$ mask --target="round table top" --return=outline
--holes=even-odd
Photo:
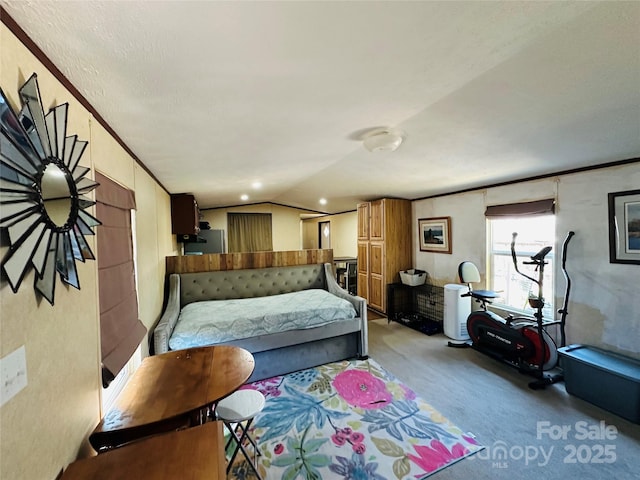
[[[247,381],[256,366],[252,354],[240,347],[226,346],[209,346],[173,351],[145,358],[114,403],[90,437],[91,444],[96,446],[95,441],[106,434],[148,425],[181,417],[204,408],[231,394]]]

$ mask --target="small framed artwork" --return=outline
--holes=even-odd
[[[608,193],[609,219],[609,235],[610,263],[640,264],[640,190],[631,190],[627,191]]]
[[[420,249],[422,251],[434,252],[451,254],[452,250],[451,243],[451,217],[435,217],[433,218],[424,218],[418,220],[418,225]]]

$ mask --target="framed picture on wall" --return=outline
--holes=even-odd
[[[627,191],[608,193],[609,217],[609,235],[610,263],[640,264],[640,190],[631,190]]]
[[[419,243],[421,251],[444,253],[451,254],[452,250],[451,241],[451,217],[435,217],[431,218],[424,218],[418,220]]]

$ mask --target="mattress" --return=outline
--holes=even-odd
[[[207,345],[218,344],[241,339],[293,330],[314,328],[338,321],[356,318],[356,311],[351,303],[322,289],[309,289],[296,292],[262,297],[226,300],[202,301],[191,303],[182,308],[177,323],[169,340],[169,349],[176,350]]]

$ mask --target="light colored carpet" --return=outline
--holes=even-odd
[[[607,479],[625,480],[640,479],[640,426],[632,423],[566,393],[563,382],[539,391],[530,390],[527,385],[531,378],[472,349],[458,349],[447,347],[447,339],[443,334],[427,336],[394,322],[388,324],[386,319],[369,321],[369,355],[411,388],[444,416],[476,434],[476,439],[486,449],[435,474],[432,478],[437,480],[456,479],[528,480]]]

